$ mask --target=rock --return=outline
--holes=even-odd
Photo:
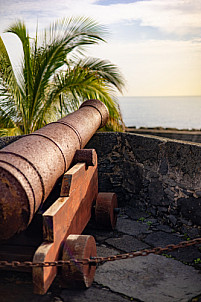
[[[161,175],[166,175],[168,172],[168,163],[166,158],[162,158],[160,162],[159,169],[159,173],[163,174]]]
[[[171,188],[166,188],[164,191],[168,196],[174,198],[175,192],[170,189]]]
[[[126,252],[136,251],[144,249],[150,248],[150,246],[143,242],[138,240],[138,239],[131,237],[133,236],[126,235],[124,235],[120,238],[111,238],[105,241],[109,244],[115,247],[116,248]]]
[[[174,225],[176,225],[177,221],[177,218],[175,216],[171,215],[169,215],[169,221]]]
[[[136,220],[140,219],[141,217],[148,218],[150,215],[144,211],[142,211],[137,208],[131,207],[127,207],[125,211],[128,216],[133,219]]]
[[[162,183],[161,181],[154,179],[152,179],[151,183],[150,183],[148,188],[149,194],[149,196],[151,204],[156,205],[161,205],[161,202],[164,196],[163,188]]]
[[[167,225],[159,225],[155,227],[157,228],[157,229],[161,231],[163,231],[167,233],[172,233],[172,229]]]
[[[177,261],[157,255],[150,255],[146,257],[139,257],[131,259],[116,261],[114,266],[114,262],[108,262],[99,267],[95,277],[95,281],[110,288],[113,292],[117,292],[125,295],[133,299],[138,299],[144,302],[186,302],[190,299],[201,293],[201,274],[193,268],[185,265]]]
[[[109,248],[103,245],[99,246],[97,246],[97,256],[100,257],[106,257],[119,254],[118,251],[114,250],[116,249]]]
[[[200,252],[197,246],[188,246],[190,247],[180,248],[180,249],[167,253],[169,254],[176,259],[181,261],[185,263],[195,264],[194,260],[201,258],[201,250]]]
[[[128,219],[123,219],[119,218],[117,221],[117,227],[116,225],[117,231],[131,235],[136,236],[145,232],[148,230],[149,226],[140,222],[135,221]]]
[[[164,207],[160,207],[159,205],[158,210],[160,212],[168,212],[168,208]]]
[[[190,197],[188,198],[182,198],[178,199],[178,206],[180,206],[182,215],[184,217],[191,220],[192,222],[193,223],[197,225],[201,225],[201,200],[200,196],[199,198]]]
[[[148,235],[147,236],[144,241],[148,244],[155,247],[164,247],[169,244],[177,244],[183,240],[178,236],[174,234],[166,233],[162,231],[159,231]]]
[[[115,301],[116,302],[126,302],[128,301],[127,298],[123,298],[123,297],[117,294],[111,292],[107,289],[100,288],[96,287],[92,287],[87,290],[76,291],[68,290],[63,290],[61,296],[64,302],[87,302],[92,301],[100,302],[104,301],[111,302]]]

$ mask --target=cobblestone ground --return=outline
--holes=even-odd
[[[87,290],[71,290],[63,289],[59,283],[59,275],[55,280],[46,295],[42,296],[32,294],[32,282],[30,274],[22,273],[0,271],[0,302],[9,302],[13,301],[20,302],[46,302],[109,301],[120,302],[133,301],[156,302],[201,302],[201,246],[192,246],[163,255],[151,255],[144,257],[140,257],[112,262],[107,262],[97,267],[95,278],[91,288]],[[107,256],[112,255],[159,246],[163,247],[171,243],[176,244],[179,242],[187,239],[187,235],[184,236],[176,232],[168,226],[159,224],[157,220],[150,215],[146,213],[138,211],[132,208],[126,208],[121,210],[118,220],[117,226],[114,232],[110,232],[98,230],[93,226],[91,221],[83,233],[92,235],[96,238],[98,256]]]

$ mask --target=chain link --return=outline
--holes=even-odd
[[[96,266],[97,264],[101,264],[105,262],[112,261],[127,259],[134,258],[140,256],[147,256],[150,254],[157,254],[155,255],[161,254],[165,252],[169,252],[180,248],[184,248],[190,246],[198,244],[201,244],[201,238],[198,238],[187,241],[183,241],[178,244],[174,245],[175,244],[170,244],[163,248],[161,247],[156,247],[152,249],[146,249],[139,251],[132,252],[106,257],[95,257],[79,259],[62,260],[45,262],[37,262],[23,261],[25,262],[14,261],[10,262],[6,261],[0,261],[0,268],[5,267],[44,267],[57,266],[57,267],[65,265],[77,264],[88,265],[92,265]]]

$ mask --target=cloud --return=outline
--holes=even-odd
[[[109,29],[114,31],[113,40],[106,45],[94,46],[88,50],[92,56],[105,58],[118,65],[124,74],[128,84],[125,94],[132,95],[179,95],[201,94],[201,38],[201,1],[197,0],[153,0],[135,1],[128,3],[122,0],[116,1],[121,3],[112,4],[110,0],[102,2],[102,6],[98,4],[97,0],[58,0],[55,4],[55,0],[8,0],[6,4],[4,0],[0,0],[0,33],[17,18],[24,19],[31,33],[35,31],[36,25],[38,20],[39,29],[49,26],[49,23],[59,18],[73,16],[88,16],[93,18],[103,24],[107,25]],[[11,35],[3,35],[3,39],[7,42],[9,52],[14,59],[15,65],[18,65],[16,56],[20,51],[20,45],[16,46],[16,41],[12,42]],[[121,32],[117,30],[121,27]]]
[[[98,0],[98,1],[96,0],[95,3],[101,5],[107,5],[116,4],[123,3],[121,4],[130,3],[141,1],[148,1],[146,0]]]
[[[141,25],[150,26],[156,27],[166,32],[176,32],[179,34],[183,34],[196,32],[200,30],[201,24],[201,2],[192,0],[179,0],[175,1],[171,0],[162,1],[154,0],[148,3],[140,3],[138,6],[138,10],[137,14],[140,15]]]
[[[125,4],[115,4],[108,7],[102,7],[99,13],[102,12],[103,20],[106,23],[122,22],[126,20],[131,22],[136,20],[140,21],[140,26],[149,26],[158,28],[162,31],[167,32],[176,32],[180,35],[199,31],[201,26],[201,2],[193,0],[152,0],[150,1],[142,1]]]
[[[75,15],[85,15],[93,17],[103,24],[111,24],[119,22],[126,22],[139,21],[140,26],[148,26],[157,28],[164,32],[172,33],[182,35],[190,33],[196,34],[200,33],[201,21],[201,2],[196,0],[155,0],[133,1],[114,1],[117,3],[111,4],[113,1],[104,1],[105,5],[98,5],[97,0],[60,0],[55,3],[55,0],[29,0],[31,1],[24,0],[20,1],[16,0],[10,0],[5,6],[5,1],[0,0],[0,4],[1,30],[3,25],[7,25],[15,18],[22,18],[26,20],[30,23],[34,21],[36,23],[37,18],[42,26],[48,24],[51,20],[63,17]]]

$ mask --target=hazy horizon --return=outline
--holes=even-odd
[[[201,121],[200,117],[201,107],[201,96],[167,96],[155,97],[139,96],[135,97],[128,96],[117,99],[122,113],[122,114],[125,125],[129,127],[135,126],[136,128],[145,127],[161,127],[166,128],[189,129],[201,129]]]

